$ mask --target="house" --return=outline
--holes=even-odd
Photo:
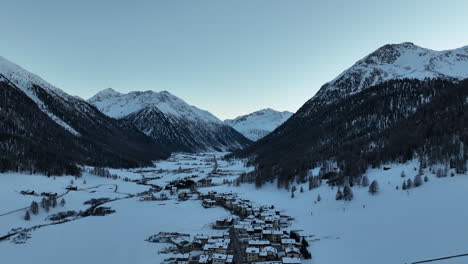
[[[248,243],[248,247],[257,247],[261,250],[265,247],[270,246],[270,241],[264,240],[249,240]]]
[[[282,259],[282,263],[285,264],[300,264],[302,263],[300,258],[293,258],[283,257]]]
[[[216,253],[211,256],[212,262],[212,264],[225,264],[227,259],[227,255],[225,254],[218,254]]]
[[[246,257],[248,262],[254,262],[258,260],[259,258],[260,249],[256,247],[247,247],[246,250]]]
[[[190,256],[189,254],[177,254],[175,257],[176,263],[179,264],[189,264],[189,260]]]
[[[201,264],[208,264],[210,260],[210,256],[208,255],[202,254],[201,256],[200,254],[199,261],[198,263]]]
[[[203,199],[202,205],[203,207],[208,208],[214,207],[216,203],[214,200],[209,199],[205,199],[204,201]]]
[[[265,228],[262,232],[262,239],[268,240],[274,243],[277,243],[281,241],[281,237],[283,234],[284,233],[280,230],[273,230],[267,229],[266,231]]]
[[[188,193],[186,192],[182,192],[178,193],[178,198],[182,200],[184,200],[188,199]]]
[[[276,260],[278,257],[278,253],[277,249],[271,246],[267,246],[262,249],[261,250],[259,254],[259,258],[262,260]]]
[[[288,247],[284,249],[286,250],[285,251],[286,257],[293,258],[300,258],[301,256],[300,250],[296,247]]]
[[[288,238],[285,238],[281,239],[281,245],[283,249],[291,247],[295,247],[297,244],[297,243],[294,239]]]

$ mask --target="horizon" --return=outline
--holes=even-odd
[[[149,90],[157,92],[166,90],[189,104],[208,111],[222,120],[234,118],[267,108],[282,111],[295,112],[325,84],[371,52],[386,44],[410,42],[421,47],[436,50],[456,49],[468,45],[468,37],[460,33],[468,22],[466,16],[460,15],[468,4],[462,1],[452,1],[450,6],[434,1],[423,1],[380,3],[364,0],[349,3],[300,1],[286,4],[279,1],[261,1],[237,4],[202,1],[181,6],[176,3],[146,1],[136,4],[113,1],[112,7],[104,2],[95,3],[88,1],[68,4],[53,0],[53,5],[46,5],[33,1],[8,1],[9,12],[0,18],[0,28],[8,41],[0,43],[0,55],[68,93],[86,99],[109,87],[121,93]]]

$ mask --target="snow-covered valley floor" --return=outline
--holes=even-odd
[[[113,179],[105,178],[86,173],[79,179],[69,176],[50,178],[45,176],[10,173],[0,174],[0,236],[6,235],[12,228],[34,226],[50,222],[46,217],[59,211],[74,210],[85,210],[88,206],[82,203],[92,198],[122,198],[105,205],[117,212],[104,216],[91,216],[61,224],[42,227],[29,232],[30,238],[21,244],[13,243],[12,239],[0,241],[0,257],[8,263],[140,263],[159,263],[169,255],[157,253],[168,245],[146,242],[148,237],[159,232],[177,232],[191,234],[216,234],[222,232],[209,227],[218,218],[230,215],[228,211],[219,207],[204,209],[199,200],[178,201],[176,197],[163,201],[140,201],[140,197],[129,196],[148,190],[148,186],[122,180],[126,178],[133,179],[152,178],[148,183],[163,186],[173,180],[195,175],[196,180],[206,177],[214,169],[213,154],[197,155],[177,154],[169,160],[156,163],[155,167],[126,170],[109,170],[121,178]],[[379,182],[379,194],[370,196],[366,187],[353,187],[354,201],[335,201],[336,190],[324,185],[309,191],[307,184],[303,184],[304,193],[299,191],[301,186],[297,185],[294,199],[285,189],[278,190],[275,184],[266,185],[259,189],[249,183],[238,186],[223,184],[224,179],[233,180],[243,172],[252,169],[245,167],[242,161],[223,161],[217,153],[219,169],[223,175],[212,180],[220,186],[199,188],[200,193],[215,190],[221,192],[233,192],[260,205],[273,205],[295,219],[290,229],[299,231],[308,238],[313,259],[302,263],[327,264],[356,263],[361,264],[411,263],[416,261],[447,256],[468,253],[468,211],[466,207],[468,203],[468,177],[464,175],[442,178],[437,178],[429,172],[424,173],[430,178],[422,186],[405,191],[394,188],[402,183],[401,172],[405,170],[406,180],[417,174],[416,163],[392,165],[389,170],[371,169],[367,174],[371,181],[375,179]],[[65,206],[53,208],[47,213],[41,210],[28,221],[23,219],[26,210],[14,211],[29,206],[32,200],[40,201],[41,197],[19,194],[20,190],[34,190],[38,192],[56,192],[66,200]],[[444,261],[431,262],[437,264],[468,263],[468,256]],[[72,182],[79,190],[66,193],[65,188]],[[320,202],[315,202],[319,193],[322,198]]]

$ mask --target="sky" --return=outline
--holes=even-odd
[[[389,1],[367,0],[326,0],[244,0],[232,1],[210,0],[140,0],[136,1],[100,0],[65,1],[61,0],[0,0],[2,11],[0,18],[0,55],[34,73],[68,93],[87,99],[99,91],[110,87],[122,93],[138,90],[167,91],[200,108],[208,110],[221,119],[234,118],[263,108],[296,111],[326,83],[369,53],[388,43],[412,42],[423,47],[438,50],[451,49],[468,45],[468,1],[397,0]]]

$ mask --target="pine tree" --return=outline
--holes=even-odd
[[[406,175],[404,171],[401,172],[401,177],[404,178],[406,177]]]
[[[411,179],[408,179],[407,182],[407,187],[406,185],[407,189],[411,189],[413,187],[413,183]]]
[[[29,210],[27,210],[24,217],[24,220],[29,221],[30,219],[30,215]]]
[[[346,184],[343,189],[343,199],[347,201],[351,201],[354,197],[353,192],[349,185],[347,184]]]
[[[303,187],[301,185],[300,190],[300,192],[303,193],[304,191]]]
[[[33,201],[30,206],[30,210],[32,214],[37,215],[39,211],[39,206],[37,202],[35,201]]]
[[[428,182],[429,180],[427,176],[424,177],[424,182]]]
[[[321,197],[319,193],[317,197],[317,202],[320,202],[321,201]]]
[[[64,198],[62,198],[60,202],[61,207],[64,207],[66,203]]]
[[[50,205],[53,207],[51,208],[55,208],[57,205],[57,199],[55,195],[51,197],[50,200]]]
[[[294,191],[291,191],[291,198],[294,198],[295,196]]]
[[[373,180],[369,187],[369,193],[373,195],[376,195],[374,194],[378,193],[379,185],[378,187],[378,183],[375,179],[374,182]]]
[[[406,190],[407,189],[406,182],[407,181],[403,181],[402,186],[402,190]]]
[[[362,178],[362,180],[361,185],[365,187],[369,186],[369,180],[367,176],[365,174]]]
[[[338,188],[336,196],[336,200],[342,200],[343,196],[340,188]]]
[[[423,180],[421,175],[416,175],[414,179],[414,186],[417,187],[421,186],[423,184]]]

